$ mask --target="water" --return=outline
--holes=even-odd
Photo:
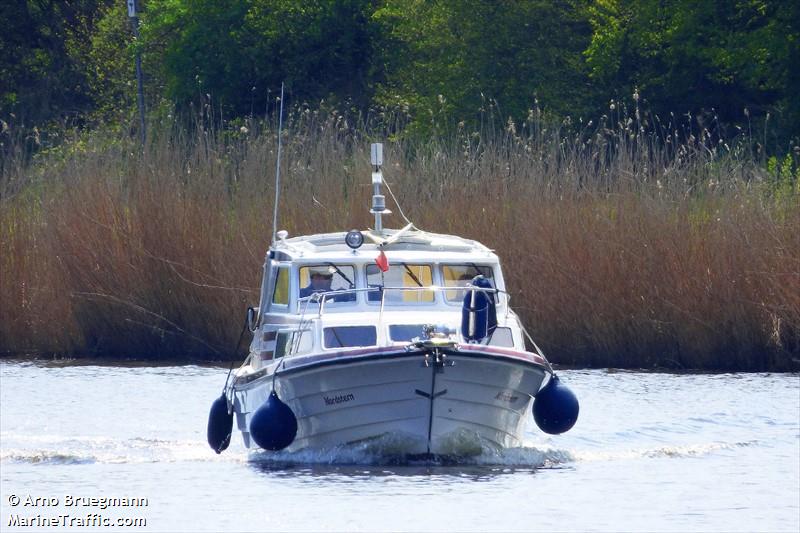
[[[236,431],[231,448],[218,457],[205,444],[206,415],[224,380],[226,370],[193,366],[150,367],[20,363],[7,361],[0,364],[0,530],[64,530],[71,528],[9,526],[13,516],[38,519],[68,515],[80,531],[245,531],[254,530],[305,531],[794,531],[800,530],[800,375],[763,374],[687,375],[605,371],[562,371],[561,377],[581,399],[581,415],[575,428],[565,436],[547,437],[531,421],[525,446],[499,455],[488,453],[468,463],[455,465],[395,464],[372,449],[353,448],[329,452],[248,456]],[[147,498],[146,507],[102,506],[102,500],[67,506],[70,496],[90,498]],[[102,520],[145,518],[145,527],[78,527],[76,520]],[[24,506],[27,497],[56,498],[53,506]]]

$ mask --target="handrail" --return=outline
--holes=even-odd
[[[300,320],[296,328],[291,329],[292,332],[307,331],[313,318],[305,318],[309,307],[313,302],[318,305],[316,318],[321,318],[325,310],[325,305],[331,297],[362,292],[370,292],[381,291],[381,297],[377,327],[383,327],[383,313],[386,301],[386,295],[388,291],[409,292],[431,291],[435,292],[456,290],[461,291],[482,291],[494,294],[502,294],[506,296],[506,309],[511,296],[507,291],[499,289],[479,287],[471,285],[461,286],[448,286],[430,285],[421,287],[407,287],[377,286],[342,289],[319,292],[297,299],[300,316]],[[286,355],[292,355],[297,347],[293,345]]]
[[[332,296],[352,293],[381,291],[381,296],[378,327],[384,326],[382,318],[385,301],[386,291],[441,291],[450,290],[483,291],[495,294],[502,294],[506,296],[506,319],[510,312],[510,292],[495,288],[484,288],[471,285],[454,287],[450,286],[429,285],[422,287],[398,287],[376,286],[363,288],[352,288],[314,293],[306,297],[299,298],[298,302],[305,305],[301,314],[300,320],[296,328],[290,330],[294,333],[304,331],[309,331],[312,318],[305,319],[305,313],[312,302],[318,304],[317,318],[321,318],[324,312],[324,307],[328,298]],[[533,340],[517,316],[516,321],[523,334],[532,344],[537,354],[543,358],[551,374],[555,373],[551,365],[540,348]],[[299,339],[294,339],[293,345],[285,355],[293,355],[299,346]],[[250,357],[248,357],[242,365],[246,365]]]
[[[380,311],[382,313],[385,303],[386,291],[412,292],[431,291],[435,292],[448,291],[482,291],[494,294],[504,294],[507,298],[506,307],[508,307],[508,300],[510,300],[510,292],[495,288],[486,288],[469,285],[465,286],[448,286],[430,285],[420,287],[376,286],[333,290],[321,292],[317,292],[305,297],[298,298],[298,311],[301,315],[305,315],[309,304],[313,302],[318,304],[318,317],[322,316],[325,304],[332,297],[363,292],[381,292]],[[301,313],[299,310],[301,304],[305,304]]]

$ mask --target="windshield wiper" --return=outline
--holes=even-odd
[[[422,283],[406,263],[401,263],[409,275],[412,279],[419,287],[423,287]]]
[[[479,266],[474,263],[475,262],[470,262],[469,265],[474,268],[475,272],[479,275],[483,275],[484,277],[491,278],[491,276],[487,276],[484,273],[487,267],[483,266]]]
[[[493,276],[491,273],[491,267],[481,266],[476,265],[473,261],[468,264],[473,267],[477,273],[485,278],[490,284],[493,289],[491,293],[494,303],[498,302],[497,290],[494,287],[494,283]],[[484,273],[485,269],[489,271],[490,275],[488,276]],[[491,339],[491,335],[489,338]]]
[[[336,273],[344,279],[348,284],[350,288],[354,288],[355,286],[353,282],[344,273],[338,266],[333,263],[329,262],[325,263],[335,269]]]

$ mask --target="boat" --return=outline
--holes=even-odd
[[[464,457],[523,445],[523,434],[531,417],[548,434],[561,434],[576,424],[579,408],[575,395],[562,383],[511,307],[499,258],[490,248],[474,240],[420,230],[410,223],[399,229],[383,229],[383,217],[389,214],[383,194],[382,145],[374,144],[371,149],[374,228],[291,237],[284,231],[276,232],[265,258],[259,305],[248,309],[247,324],[253,335],[247,359],[229,376],[209,415],[208,442],[218,454],[229,446],[234,419],[247,449],[274,451],[328,450],[344,446],[379,443],[394,454],[413,457]]]

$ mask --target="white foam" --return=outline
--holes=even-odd
[[[727,450],[756,445],[758,441],[749,441],[732,443],[715,442],[674,446],[648,447],[614,450],[583,450],[574,452],[573,455],[576,461],[604,461],[665,458],[680,458],[699,457]]]
[[[0,453],[0,461],[39,464],[87,464],[94,463],[109,464],[210,461],[247,461],[246,453],[240,451],[216,455],[204,441],[155,439],[151,438],[115,439],[103,437],[83,437],[79,436],[61,437],[50,435],[38,435],[12,439],[14,443],[13,447],[7,447],[8,438],[4,439],[4,445]]]
[[[484,445],[470,455],[441,455],[430,457],[403,454],[404,442],[395,436],[385,436],[367,442],[333,447],[322,450],[311,450],[307,449],[295,452],[278,452],[254,451],[250,453],[250,462],[268,464],[318,464],[341,465],[431,465],[446,465],[509,466],[541,468],[572,462],[572,454],[566,450],[552,448],[522,447],[499,450],[493,447]]]
[[[240,447],[235,446],[219,455],[210,450],[205,441],[140,437],[121,439],[100,436],[12,435],[4,432],[0,461],[36,464],[101,464],[198,462],[215,461],[261,463],[279,465],[284,464],[349,465],[397,465],[436,464],[545,468],[577,462],[584,462],[697,457],[757,444],[756,441],[727,443],[715,442],[617,449],[603,449],[601,442],[587,449],[567,449],[536,442],[526,442],[524,446],[500,450],[485,444],[462,455],[456,445],[453,454],[432,457],[406,456],[407,443],[400,437],[388,436],[362,443],[334,447],[321,450],[303,450],[296,452],[247,451]]]

